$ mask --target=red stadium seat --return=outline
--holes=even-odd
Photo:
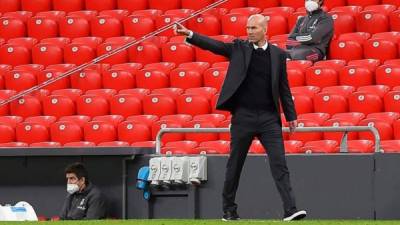
[[[117,1],[115,0],[85,0],[85,3],[86,9],[91,10],[101,11],[106,10],[111,10],[117,8]]]
[[[131,13],[133,14],[130,15],[139,16],[149,16],[154,20],[158,17],[162,15],[163,13],[163,11],[162,10],[154,9],[148,8],[150,9],[142,10],[137,10]]]
[[[141,69],[136,75],[136,86],[140,88],[144,88],[152,90],[154,89],[163,88],[169,87],[169,79],[167,75],[162,71],[154,69],[153,70],[145,69]]]
[[[364,57],[367,58],[379,59],[379,60],[383,61],[391,59],[396,59],[398,56],[397,44],[396,43],[389,40],[374,39],[370,39],[365,42],[364,47]]]
[[[278,0],[265,1],[253,0],[248,0],[247,3],[248,6],[253,7],[257,7],[262,9],[267,8],[274,7],[278,7],[280,5],[280,1]]]
[[[131,147],[137,147],[146,148],[150,148],[154,149],[156,145],[155,142],[156,141],[144,141],[142,142],[136,142],[131,145]]]
[[[3,125],[12,126],[10,127],[15,128],[17,124],[23,121],[23,118],[19,116],[0,116],[0,124],[5,124]]]
[[[287,34],[289,30],[287,18],[283,15],[279,14],[275,12],[264,12],[263,11],[262,16],[263,14],[268,22],[268,33],[269,37],[280,35]]]
[[[287,18],[296,11],[292,7],[288,7],[282,6],[284,7],[274,7],[264,8],[263,13],[272,14],[276,14],[284,16],[286,18]],[[262,8],[264,7],[259,7]]]
[[[290,87],[300,87],[305,85],[305,72],[298,68],[287,68],[287,74]]]
[[[2,17],[12,18],[16,18],[22,20],[24,22],[26,22],[31,16],[32,18],[33,13],[28,11],[11,11],[7,12],[6,11],[3,15],[2,13]]]
[[[30,144],[29,147],[36,148],[57,148],[62,146],[61,143],[57,142],[47,141],[45,142],[38,142]]]
[[[10,109],[11,115],[14,115],[24,117],[37,116],[41,115],[41,105],[40,100],[34,97],[30,96],[26,96],[16,101],[10,103]]]
[[[352,126],[356,126],[359,124],[357,123],[359,122],[355,123],[353,121],[345,119],[336,119],[332,118],[324,123],[323,126],[334,127]],[[344,132],[324,132],[323,134],[323,138],[326,140],[334,140],[338,142],[339,143],[341,142]],[[349,140],[356,140],[358,137],[358,133],[356,132],[349,132],[347,138]]]
[[[369,5],[364,8],[365,11],[371,11],[383,13],[387,15],[388,15],[392,12],[396,10],[397,7],[395,5],[385,4],[377,4],[375,5]]]
[[[330,86],[334,86],[338,84],[338,74],[335,70],[330,68],[313,66],[314,67],[307,68],[305,77],[306,79],[306,84],[312,86],[317,86],[321,88],[327,87]]]
[[[394,139],[395,139],[399,140],[400,138],[400,120],[396,120],[392,125],[393,125],[394,135]]]
[[[45,38],[56,37],[58,36],[58,27],[57,22],[56,20],[44,17],[37,16],[29,19],[27,23],[27,31],[29,36],[37,39],[40,40]]]
[[[156,63],[161,61],[161,51],[157,45],[156,44],[147,42],[148,43],[142,43],[129,49],[129,57],[131,62],[134,62],[143,64]]]
[[[329,58],[334,59],[339,59],[347,61],[355,60],[364,58],[363,57],[363,48],[361,44],[355,41],[347,40],[332,40],[330,44],[329,53]]]
[[[387,15],[386,14],[382,12],[368,11],[363,11],[357,16],[356,21],[357,27],[357,31],[363,32],[367,32],[371,34],[386,32],[390,30],[389,20]]]
[[[135,97],[141,100],[147,95],[151,93],[151,91],[147,89],[137,88],[133,89],[127,89],[121,90],[120,89],[119,94],[127,94]]]
[[[58,64],[63,63],[63,51],[61,47],[55,45],[49,44],[42,43],[35,45],[32,49],[32,62],[37,64],[41,64],[45,66],[46,66],[54,64]]]
[[[37,84],[37,80],[34,72],[19,70],[14,70],[6,73],[3,78],[4,78],[5,84],[6,89],[12,90],[21,91],[25,90],[34,86]]]
[[[217,90],[213,88],[207,87],[201,87],[197,88],[190,88],[185,90],[185,94],[200,95],[205,97],[209,100],[210,100],[217,94]]]
[[[126,121],[131,121],[137,123],[141,123],[147,125],[149,127],[151,127],[152,126],[154,122],[158,121],[158,117],[154,115],[137,115],[133,116],[128,116],[130,117],[126,118]]]
[[[378,0],[347,0],[347,4],[349,5],[353,5],[365,7],[371,5],[377,5],[381,2]]]
[[[64,145],[65,144],[71,142],[77,142],[82,140],[83,138],[83,132],[81,126],[73,122],[67,121],[60,121],[52,124],[50,127],[51,140],[54,141],[58,142]]]
[[[6,143],[2,143],[0,144],[0,148],[25,148],[30,146],[27,143],[23,142],[8,142]]]
[[[178,68],[173,70],[172,70],[170,74],[170,86],[185,89],[190,88],[199,87],[203,86],[203,79],[200,73],[197,71],[189,69],[182,68]]]
[[[282,0],[280,1],[282,6],[286,6],[291,7],[295,9],[299,8],[304,7],[304,2],[295,0]]]
[[[128,147],[130,146],[128,142],[120,141],[112,141],[108,142],[102,142],[97,145],[99,147]]]
[[[91,33],[92,36],[95,36],[105,38],[121,36],[122,35],[123,27],[121,21],[116,18],[108,16],[97,16],[96,19],[90,21]]]
[[[155,23],[153,19],[149,16],[133,15],[127,17],[123,19],[124,33],[125,35],[130,36],[137,38],[139,38],[155,30]]]
[[[353,86],[347,86],[343,85],[341,86],[336,86],[326,87],[322,89],[321,93],[325,93],[339,95],[346,97],[346,98],[352,93],[356,90]]]
[[[255,14],[257,14],[261,13],[261,9],[257,7],[253,7],[249,6],[247,7],[243,7],[235,8],[230,10],[229,13],[240,14],[248,16]]]
[[[168,96],[174,99],[176,99],[176,98],[184,93],[184,90],[180,88],[175,88],[171,87],[173,88],[166,88],[156,89],[152,90],[151,94],[159,94]]]
[[[193,120],[200,121],[206,121],[212,123],[216,126],[218,126],[224,121],[225,121],[226,118],[227,117],[222,114],[204,114],[200,115],[197,115],[193,117]]]
[[[396,120],[399,119],[400,115],[399,113],[395,112],[382,112],[380,113],[372,113],[367,116],[367,119],[380,119],[392,123]]]
[[[211,53],[210,51],[199,49],[201,48],[196,47],[195,49],[196,53],[196,61],[207,62],[211,64],[217,62],[223,62],[228,60],[225,57]],[[211,38],[228,43],[233,41],[234,39],[234,37],[229,35],[222,35],[218,36],[212,36]]]
[[[195,54],[194,53],[194,49],[190,46],[184,43],[168,43],[162,46],[162,61],[167,62],[172,62],[178,64],[184,63],[186,62],[190,62],[194,61]]]
[[[16,94],[18,92],[11,90],[0,90],[0,100],[5,100]],[[0,114],[1,116],[8,115],[9,115],[9,108],[10,108],[9,104],[7,104],[0,107]]]
[[[111,65],[118,64],[127,63],[129,60],[128,50],[123,50],[122,51],[116,54],[115,54],[108,58],[102,61],[102,63],[106,63]],[[104,42],[97,47],[97,56],[99,57],[110,52],[115,49],[123,45],[125,43],[106,42]]]
[[[309,120],[319,123],[317,124],[322,124],[330,118],[330,115],[327,113],[305,113],[307,114],[302,114],[298,115],[298,119],[301,120]]]
[[[380,64],[381,61],[378,59],[362,59],[360,60],[353,60],[348,62],[348,65],[351,66],[357,66],[364,67],[374,72]]]
[[[330,10],[331,9],[335,8],[336,7],[346,6],[346,0],[326,0],[325,2],[324,0],[323,6]]]
[[[73,100],[66,96],[52,95],[44,98],[42,102],[43,108],[43,114],[45,115],[54,116],[58,118],[65,116],[74,115],[76,112],[76,108],[74,103]]]
[[[107,16],[111,17],[116,18],[121,21],[126,17],[129,15],[129,11],[124,9],[112,9],[108,10],[104,10],[99,12],[99,16]]]
[[[83,94],[82,90],[78,89],[58,89],[60,90],[55,90],[50,94],[54,95],[58,95],[68,97],[74,101],[80,96]]]
[[[156,9],[160,10],[165,11],[172,9],[179,9],[181,5],[180,2],[180,0],[172,0],[167,2],[155,0],[148,0],[149,8],[152,9]]]
[[[215,141],[211,141],[201,142],[197,150],[204,151],[208,154],[229,154],[230,150],[230,142],[228,141],[219,140]]]
[[[101,74],[98,72],[94,70],[86,70],[83,72],[78,73],[80,74],[73,74],[71,77],[71,87],[77,89],[79,89],[85,92],[88,90],[95,89],[100,89],[102,86],[102,81]]]
[[[50,11],[52,7],[51,0],[21,0],[21,7],[22,11],[29,11],[35,13],[45,11]]]
[[[195,148],[198,147],[198,143],[193,141],[173,141],[171,142],[167,142],[163,148],[162,149],[162,153],[164,154],[168,152],[169,152],[173,154],[199,154],[198,150]]]
[[[243,36],[247,35],[246,31],[246,27],[248,16],[236,13],[229,13],[231,14],[224,15],[221,19],[222,34],[236,36]]]
[[[166,120],[161,120],[154,122],[152,126],[152,139],[156,141],[156,137],[160,129],[165,128],[182,128],[183,126],[183,124],[182,123],[178,121]],[[184,140],[184,136],[186,136],[182,133],[173,133],[169,134],[164,134],[161,141],[164,143],[174,141],[179,141]]]
[[[89,95],[93,95],[102,97],[108,100],[108,101],[112,99],[117,93],[117,91],[113,89],[91,89],[93,90],[89,90],[84,94]]]
[[[20,9],[20,5],[21,5],[19,0],[6,0],[4,1],[3,1],[0,7],[0,13],[10,12],[15,11],[19,11]]]
[[[34,116],[30,117],[27,117],[24,121],[24,122],[35,123],[36,123],[44,125],[48,128],[49,128],[51,124],[55,122],[57,119],[56,117],[52,116]]]
[[[79,65],[86,63],[90,61],[96,57],[96,48],[93,48],[87,45],[78,43],[71,43],[64,48],[64,60],[66,63],[70,63],[74,64]]]
[[[87,147],[95,147],[96,145],[95,143],[86,141],[80,141],[76,142],[71,142],[64,144],[64,147],[78,148]]]
[[[200,133],[202,134],[196,133],[186,133],[185,135],[185,139],[188,140],[200,142],[210,141],[214,141],[218,140],[219,136],[218,133]],[[201,121],[193,120],[194,121],[187,122],[185,125],[186,128],[214,128],[216,127],[213,123],[205,121]]]
[[[318,67],[322,67],[329,68],[333,69],[338,72],[345,66],[346,66],[346,61],[342,60],[322,60],[324,61],[319,61],[314,63],[314,66]]]
[[[132,74],[137,74],[135,73],[143,67],[142,64],[138,63],[124,63],[122,64],[117,64],[112,66],[111,69],[118,70],[124,70],[131,73]]]
[[[88,116],[80,115],[74,115],[72,116],[64,116],[59,119],[60,123],[61,121],[72,122],[78,125],[79,125],[82,129],[84,125],[92,119]]]
[[[353,15],[350,13],[334,11],[329,13],[334,21],[334,34],[337,36],[344,33],[351,33],[356,31],[356,21]]]
[[[31,55],[28,48],[27,48],[23,46],[19,46],[12,44],[7,44],[0,46],[0,63],[9,65],[14,66],[31,63]]]
[[[383,151],[385,153],[398,153],[400,150],[400,141],[398,140],[385,140],[380,142],[381,146],[380,144],[381,151]]]
[[[375,78],[376,84],[386,85],[392,88],[396,86],[400,85],[400,65],[383,65],[377,68]]]
[[[24,122],[16,125],[16,140],[22,142],[28,143],[29,144],[37,142],[42,142],[49,141],[49,133],[48,129],[45,125],[37,123]]]
[[[360,112],[366,114],[366,115],[371,113],[382,112],[384,108],[383,102],[381,98],[378,95],[369,93],[359,92],[353,92],[349,97],[349,111],[352,112]]]
[[[130,143],[137,142],[148,141],[152,140],[151,131],[150,127],[143,123],[132,121],[124,121],[118,125],[118,140],[123,141],[129,142]]]
[[[6,41],[13,38],[22,37],[26,36],[26,28],[23,20],[16,18],[3,17],[1,18],[0,19],[0,37],[5,39]]]
[[[103,115],[108,115],[109,113],[109,104],[106,98],[100,96],[92,95],[81,95],[76,101],[77,113],[81,115],[86,115],[91,117]]]
[[[156,29],[159,29],[178,21],[185,17],[181,15],[176,15],[172,14],[168,15],[165,14],[160,16],[155,19]],[[159,34],[159,35],[164,36],[170,37],[175,36],[174,30],[173,29],[169,29]],[[184,22],[182,25],[186,25]]]
[[[223,82],[224,82],[226,74],[226,69],[219,67],[215,68],[211,68],[205,71],[203,75],[203,80],[205,88],[206,87],[211,87],[217,89],[218,91],[221,90]]]
[[[289,139],[292,140],[296,140],[304,142],[313,141],[317,141],[322,139],[322,133],[320,132],[294,132],[290,134],[289,135]],[[316,127],[321,125],[317,123],[317,122],[309,120],[298,120],[298,127]]]
[[[90,36],[90,25],[88,21],[84,18],[76,16],[67,16],[59,21],[59,32],[60,36],[71,38],[83,37]]]
[[[296,112],[299,114],[310,113],[314,112],[313,106],[313,102],[312,98],[304,94],[293,94],[293,98],[295,105]]]
[[[103,87],[106,88],[114,89],[118,91],[125,89],[130,89],[135,88],[135,75],[130,73],[130,72],[123,70],[118,70],[112,69],[102,74],[102,79]]]
[[[332,116],[332,119],[336,119],[341,120],[348,121],[352,123],[357,124],[363,119],[365,118],[365,114],[357,112],[350,112],[348,113],[339,113]]]
[[[181,8],[185,9],[189,9],[198,10],[207,6],[213,3],[213,0],[201,0],[197,1],[187,0],[181,0]]]
[[[92,118],[92,121],[97,121],[106,122],[111,124],[115,126],[116,128],[123,120],[124,122],[124,117],[120,115],[105,115],[103,116],[96,116]]]
[[[117,0],[117,7],[120,9],[124,9],[132,12],[138,10],[143,10],[148,8],[148,1],[146,0]]]
[[[312,141],[306,142],[302,148],[302,151],[306,153],[338,153],[339,151],[338,145],[339,145],[337,141],[333,140],[320,140],[316,141]]]
[[[36,38],[28,37],[22,37],[18,38],[9,39],[6,44],[9,44],[17,46],[23,46],[30,50],[32,49],[32,47],[38,43],[38,40]]]
[[[140,115],[142,112],[142,107],[141,100],[135,96],[134,95],[124,94],[118,94],[113,97],[110,102],[110,113],[112,114],[121,115],[124,117],[132,116],[133,115]]]
[[[390,24],[390,30],[393,31],[400,31],[400,10],[398,10],[391,12],[389,16]]]
[[[221,33],[221,23],[218,17],[214,15],[206,14],[202,14],[193,19],[188,21],[188,28],[194,31],[202,34],[211,36],[220,35]]]
[[[388,93],[387,93],[384,98],[384,103],[385,111],[390,112],[400,112],[400,91],[392,91]]]
[[[288,26],[290,29],[288,30],[292,30],[295,26],[299,18],[306,16],[306,12],[295,12],[291,14],[288,18]]]
[[[82,0],[53,0],[53,9],[56,10],[68,12],[70,12],[82,10],[84,9],[84,1]]]
[[[296,95],[297,94],[301,94],[306,95],[312,98],[320,91],[320,88],[315,86],[303,86],[299,87],[292,87],[291,89],[291,93]]]
[[[208,69],[210,68],[210,64],[206,62],[189,62],[185,63],[179,64],[178,68],[187,69],[191,69],[197,71],[202,74]]]
[[[360,87],[361,86],[373,85],[374,83],[374,74],[367,68],[359,66],[346,66],[340,71],[339,76],[339,81],[340,85],[350,85],[356,88]]]
[[[372,85],[368,86],[362,86],[357,89],[358,92],[362,92],[375,94],[381,97],[382,99],[390,90],[391,89],[387,86],[383,85]]]
[[[386,121],[382,119],[364,119],[357,125],[361,126],[365,126],[374,127],[378,130],[381,140],[389,140],[393,139],[393,128],[391,124],[391,121]],[[360,132],[359,135],[359,139],[368,140],[374,141],[374,136],[369,132]]]
[[[259,140],[253,140],[249,148],[249,149],[248,153],[255,154],[266,154],[266,151],[264,147]]]
[[[0,143],[4,143],[11,142],[15,141],[15,132],[14,127],[11,126],[6,124],[0,123],[0,131],[2,135],[0,135]]]
[[[172,97],[164,95],[150,94],[152,95],[145,96],[143,99],[143,112],[144,114],[148,114],[160,116],[167,115],[175,114],[176,112],[176,105],[175,101]]]
[[[115,141],[117,140],[117,131],[113,124],[107,122],[97,121],[92,121],[87,123],[86,123],[84,127],[84,140],[87,141],[97,144],[102,142]]]
[[[177,99],[177,112],[183,114],[188,114],[194,116],[194,115],[205,114],[211,113],[211,109],[209,100],[204,96],[200,95],[190,94],[186,94],[179,96]]]
[[[284,143],[285,150],[286,154],[290,154],[303,153],[301,147],[303,147],[303,142],[294,140],[285,140]]]

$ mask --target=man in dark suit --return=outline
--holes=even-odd
[[[287,78],[286,67],[286,52],[268,43],[266,39],[267,23],[265,17],[258,14],[249,17],[247,24],[248,41],[237,39],[230,43],[224,43],[193,32],[178,24],[175,29],[176,33],[187,36],[187,42],[228,58],[230,62],[228,70],[216,108],[222,110],[227,110],[232,113],[231,128],[231,150],[227,165],[223,193],[223,221],[240,219],[237,213],[237,206],[235,198],[243,165],[253,138],[257,137],[268,151],[271,172],[283,202],[284,212],[284,220],[297,220],[306,217],[306,212],[297,210],[289,178],[289,172],[287,167],[282,135],[279,102],[281,102],[284,113],[292,132],[297,125],[297,118]]]

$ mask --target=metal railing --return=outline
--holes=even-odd
[[[380,136],[378,131],[375,127],[369,126],[344,126],[340,127],[297,127],[294,132],[344,132],[340,145],[340,152],[348,152],[347,149],[348,148],[347,143],[348,132],[357,132],[368,131],[372,133],[374,137],[375,141],[375,152],[380,152]],[[230,128],[161,128],[156,137],[156,154],[161,154],[161,139],[164,134],[169,133],[226,133],[230,132]],[[289,127],[283,127],[282,130],[284,132],[290,132]]]

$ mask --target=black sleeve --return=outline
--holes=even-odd
[[[315,30],[311,32],[307,33],[303,33],[300,35],[296,36],[296,40],[302,43],[307,45],[312,44],[320,44],[323,38],[333,30],[333,19],[329,16],[325,17],[323,17],[317,22]]]
[[[192,38],[186,38],[186,41],[189,43],[199,47],[203,49],[208,50],[216,54],[224,56],[228,58],[229,58],[232,52],[233,47],[233,43],[225,43],[221,41],[216,40],[200,34],[193,32],[193,34]]]
[[[59,216],[61,220],[65,220],[69,218],[67,218],[68,212],[68,208],[70,207],[68,207],[70,203],[70,199],[71,198],[67,197],[64,202],[61,210]]]
[[[281,55],[281,60],[282,62],[280,78],[279,83],[279,93],[282,106],[285,117],[287,121],[293,121],[297,119],[297,116],[294,103],[288,81],[286,69],[286,60],[287,56],[285,53]]]
[[[97,195],[92,197],[89,201],[88,204],[88,208],[87,208],[85,220],[91,220],[96,219],[94,220],[102,219],[106,217],[106,206],[105,201],[102,195],[101,194],[97,194]]]

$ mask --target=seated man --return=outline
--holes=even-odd
[[[305,7],[307,11],[307,15],[298,19],[296,25],[288,37],[287,48],[291,59],[296,60],[309,60],[314,62],[325,58],[330,41],[334,35],[333,21],[332,17],[321,9],[324,0],[305,0]]]
[[[88,173],[83,164],[79,163],[75,163],[68,166],[65,170],[66,177],[67,181],[67,190],[68,194],[63,206],[60,216],[60,220],[79,220],[98,219],[102,219],[106,217],[106,206],[105,201],[99,189],[89,182]]]

